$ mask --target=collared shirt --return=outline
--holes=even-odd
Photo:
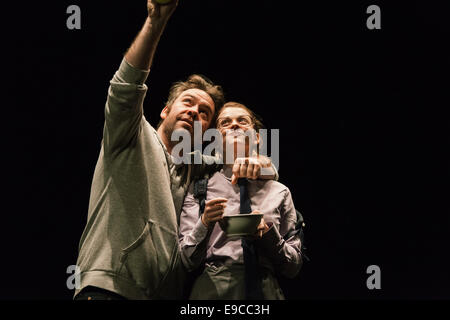
[[[248,189],[252,210],[258,210],[262,213],[267,224],[271,226],[268,232],[264,234],[262,238],[257,241],[260,263],[272,271],[276,271],[288,277],[293,277],[299,272],[302,263],[301,256],[301,245],[300,238],[296,235],[286,240],[282,237],[295,228],[296,214],[290,191],[285,185],[273,180],[249,180]],[[229,237],[223,232],[218,223],[208,228],[203,224],[199,215],[199,207],[198,200],[193,197],[193,182],[190,186],[182,208],[180,219],[180,231],[179,238],[182,254],[182,260],[188,270],[194,270],[203,263],[243,263],[242,238]],[[220,197],[228,199],[224,215],[232,215],[239,214],[240,204],[239,185],[231,185],[231,169],[227,167],[216,173],[208,180],[207,201]]]

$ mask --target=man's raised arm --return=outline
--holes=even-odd
[[[145,70],[149,70],[151,65],[158,42],[168,20],[174,11],[178,3],[178,0],[173,0],[167,4],[158,4],[156,0],[148,0],[147,3],[148,16],[142,28],[125,55],[125,60],[132,66],[138,69]]]
[[[161,35],[170,16],[176,8],[178,1],[174,0],[166,5],[157,4],[155,0],[148,0],[147,4],[148,16],[145,21],[144,25],[128,50],[118,70],[111,81],[105,110],[105,124],[103,136],[103,142],[105,153],[113,155],[121,151],[137,138],[143,114],[143,102],[147,89],[145,82],[149,73],[150,66],[158,43]]]

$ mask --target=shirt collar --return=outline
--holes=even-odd
[[[224,166],[226,167],[223,167],[220,171],[221,173],[227,180],[231,181],[232,173],[232,167]]]

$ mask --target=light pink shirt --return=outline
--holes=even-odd
[[[269,231],[257,242],[258,254],[260,258],[260,264],[271,270],[282,274],[288,277],[294,277],[299,271],[302,265],[301,252],[301,243],[298,235],[293,236],[285,241],[282,237],[295,228],[296,214],[290,191],[285,185],[273,180],[249,180],[248,189],[252,210],[258,209],[264,215],[264,219],[270,227]],[[242,238],[230,238],[223,232],[218,223],[208,229],[203,224],[199,216],[199,201],[193,197],[193,183],[191,183],[183,205],[180,220],[180,231],[179,238],[183,262],[188,270],[194,270],[203,263],[243,263]],[[228,199],[225,215],[239,214],[240,202],[239,185],[231,185],[231,169],[227,168],[215,173],[208,181],[207,197],[206,201],[220,197]]]

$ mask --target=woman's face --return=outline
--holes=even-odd
[[[224,158],[234,161],[237,157],[248,157],[252,155],[256,152],[256,148],[259,142],[259,134],[254,131],[254,124],[250,115],[245,109],[237,107],[227,107],[218,115],[217,124],[217,128],[222,135],[223,141],[223,146]]]

